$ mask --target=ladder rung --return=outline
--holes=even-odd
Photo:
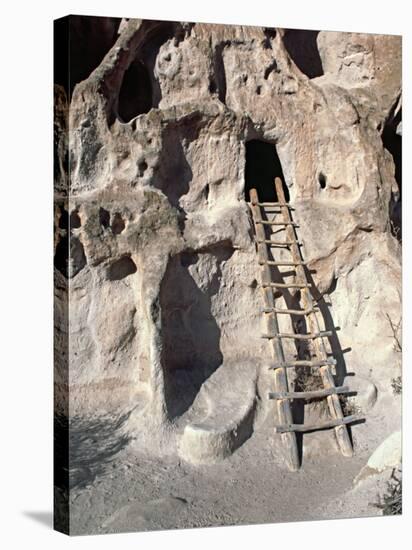
[[[259,202],[257,203],[249,203],[247,204],[252,204],[258,206],[273,206],[286,207],[290,209],[290,210],[294,210],[296,209],[287,203],[271,202]]]
[[[266,240],[256,240],[257,245],[258,244],[268,244],[274,246],[290,246],[294,244],[298,245],[299,246],[303,246],[302,242],[298,241],[285,241],[283,242],[279,241],[275,241],[268,239],[264,239]]]
[[[347,386],[339,386],[337,387],[327,388],[320,390],[309,391],[295,392],[269,392],[268,397],[270,399],[311,399],[315,398],[326,397],[333,394],[339,394],[348,393],[352,390]]]
[[[291,333],[281,333],[274,335],[265,335],[266,338],[271,339],[287,338],[294,339],[303,340],[307,340],[326,337],[328,336],[332,336],[333,333],[330,331],[322,331],[318,333],[299,334]]]
[[[264,308],[262,311],[265,313],[269,313],[273,312],[279,314],[301,315],[302,316],[318,311],[319,310],[315,309],[300,310],[288,309],[268,308]]]
[[[284,266],[296,266],[300,265],[305,266],[307,265],[307,262],[302,261],[298,262],[278,261],[267,260],[265,261],[259,261],[259,265],[265,265]]]
[[[266,283],[261,285],[263,287],[286,288],[311,288],[312,285],[309,283]]]
[[[297,360],[283,363],[279,363],[275,365],[271,365],[268,370],[275,370],[279,368],[305,367],[315,367],[315,368],[323,366],[332,365],[336,365],[336,360],[332,358],[324,359],[319,361],[305,360]]]
[[[275,431],[278,433],[293,432],[301,432],[319,430],[330,428],[355,422],[360,420],[364,420],[361,416],[357,415],[352,415],[340,419],[336,419],[332,420],[322,423],[310,425],[300,424],[293,424],[276,426]]]
[[[279,222],[268,220],[255,220],[256,225],[257,224],[270,225],[283,226],[290,225],[296,227],[300,227],[295,222],[289,221],[285,221]]]

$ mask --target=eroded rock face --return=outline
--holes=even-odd
[[[326,294],[332,305],[324,308],[325,323],[341,327],[335,337],[341,368],[371,380],[381,392],[390,391],[393,363],[397,361],[386,313],[397,322],[400,315],[400,245],[392,233],[390,213],[399,196],[393,157],[381,141],[386,124],[394,121],[400,107],[401,37],[324,32],[288,31],[252,27],[123,20],[115,43],[89,77],[75,85],[69,108],[64,90],[58,87],[56,206],[56,247],[71,235],[71,255],[56,265],[58,279],[70,285],[70,371],[71,407],[74,412],[103,414],[134,410],[130,430],[151,433],[151,443],[173,433],[172,419],[188,410],[204,382],[228,361],[253,362],[263,369],[270,353],[261,337],[261,293],[256,281],[258,271],[250,219],[244,193],[246,146],[252,139],[274,144],[298,222],[304,252],[320,295]],[[69,125],[70,190],[67,194],[64,130]],[[271,411],[264,394],[270,387],[270,379],[263,373],[260,412]],[[72,222],[65,228],[58,228],[63,211]],[[104,22],[110,35],[114,27]]]

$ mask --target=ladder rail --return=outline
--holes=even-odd
[[[334,429],[338,444],[343,455],[348,457],[353,455],[353,448],[348,429],[348,424],[356,420],[355,417],[344,416],[338,394],[347,393],[347,388],[343,386],[336,386],[331,368],[336,363],[336,359],[331,359],[324,342],[324,338],[331,335],[330,331],[322,330],[317,313],[318,309],[310,291],[311,285],[308,281],[301,249],[302,244],[297,240],[296,229],[299,225],[292,219],[291,213],[292,209],[286,202],[281,179],[276,177],[274,182],[278,200],[276,205],[280,209],[275,213],[281,216],[282,221],[268,220],[262,218],[262,208],[276,204],[260,202],[255,188],[250,190],[250,206],[255,233],[255,239],[264,303],[264,318],[266,322],[267,334],[262,336],[268,340],[272,356],[278,363],[270,367],[274,372],[274,380],[275,392],[269,393],[269,398],[276,400],[279,424],[276,429],[286,446],[288,467],[293,471],[299,470],[300,464],[296,433],[329,427]],[[291,406],[293,399],[306,399],[310,397],[317,396],[326,398],[331,418],[327,423],[315,426],[294,424]],[[293,392],[289,390],[288,367],[309,366],[318,368],[324,388],[310,392]],[[279,309],[275,307],[275,295],[273,291],[277,288],[300,288],[302,310]],[[282,338],[293,338],[298,341],[307,340],[310,355],[309,359],[299,359],[295,361],[286,361]],[[280,332],[278,318],[279,313],[303,315],[306,321],[306,334]],[[271,266],[294,266],[295,281],[291,283],[272,282]],[[287,246],[292,258],[292,262],[269,260],[270,246]],[[277,227],[285,232],[285,242],[277,242],[267,238],[265,227]]]
[[[265,231],[265,224],[258,223],[262,221],[261,209],[256,189],[250,189],[250,196],[251,202],[250,204],[255,231],[258,261],[264,260],[268,261],[269,257]],[[286,446],[288,467],[293,471],[298,470],[300,465],[296,434],[292,431],[282,433],[281,437]],[[265,307],[270,308],[274,308],[275,304],[273,291],[270,285],[271,281],[271,277],[270,266],[266,263],[262,263],[260,275]],[[281,399],[276,402],[280,424],[287,425],[293,424],[293,418],[290,400],[285,399]],[[275,390],[278,392],[289,392],[289,387],[287,373],[287,368],[280,368],[275,370],[274,380]],[[282,341],[278,339],[270,341],[271,354],[274,359],[286,363]],[[278,333],[280,332],[277,317],[274,311],[265,315],[267,331]]]
[[[288,224],[285,226],[286,238],[290,241],[297,241],[294,225],[290,225],[291,219],[290,210],[287,206],[285,198],[281,179],[277,177],[274,181],[283,221]],[[301,292],[302,301],[302,305],[305,310],[312,310],[307,316],[307,320],[309,325],[308,330],[311,332],[321,332],[321,330],[318,318],[313,310],[313,301],[309,289],[303,288]],[[353,455],[353,449],[346,423],[340,423],[334,427],[336,438],[343,455],[349,457]],[[337,420],[343,420],[344,416],[338,395],[335,393],[327,396],[327,401],[331,417]],[[327,358],[327,351],[323,339],[315,339],[310,341],[310,346],[315,355],[318,360],[323,360]],[[328,389],[336,387],[334,381],[330,366],[326,365],[319,368],[324,387]],[[290,248],[293,260],[298,262],[303,260],[299,246],[294,242]],[[307,282],[304,266],[298,264],[295,269],[299,282]]]

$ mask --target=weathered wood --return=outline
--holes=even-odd
[[[303,367],[321,367],[325,365],[335,365],[337,361],[333,358],[326,358],[328,359],[316,360],[295,360],[282,362],[269,366],[269,370],[274,370],[280,368]]]
[[[338,426],[335,429],[335,435],[341,451],[344,456],[349,457],[353,456],[353,447],[346,426]],[[327,402],[331,416],[340,419],[344,418],[341,403],[337,395],[332,395],[327,397]],[[329,366],[323,366],[319,371],[325,388],[335,387],[333,376]]]
[[[271,220],[261,220],[256,222],[258,224],[267,225],[284,226],[288,226],[299,227],[296,223],[291,221],[289,222],[279,222]]]
[[[307,314],[312,313],[315,311],[313,309],[297,310],[291,309],[277,308],[273,307],[275,308],[264,308],[263,311],[265,313],[269,313],[273,311],[278,314],[284,314],[295,315],[300,316],[298,315],[304,316],[309,315]]]
[[[296,432],[303,432],[326,429],[341,426],[346,426],[347,424],[362,420],[362,417],[358,415],[354,415],[341,418],[339,418],[328,421],[322,423],[314,424],[289,424],[279,425],[275,428],[277,433]]]
[[[275,338],[285,338],[303,340],[311,340],[311,339],[327,337],[332,335],[332,331],[322,331],[318,333],[297,334],[293,333],[266,334],[261,337],[268,339]]]
[[[293,432],[281,434],[281,439],[285,446],[287,463],[290,470],[295,471],[299,469],[300,464],[296,436]],[[250,193],[252,214],[254,223],[256,237],[258,241],[266,240],[266,237],[263,225],[257,222],[261,221],[261,213],[259,204],[258,195],[255,189],[251,189]],[[266,285],[271,281],[270,267],[264,264],[261,268],[261,279],[264,302],[267,308],[273,308],[275,304],[272,287]],[[280,423],[285,424],[293,423],[293,419],[292,412],[289,400],[277,400],[276,404]],[[275,372],[274,381],[275,391],[289,391],[286,369],[278,369]],[[273,358],[285,362],[285,357],[282,342],[279,340],[272,340],[270,343],[271,353]],[[268,332],[274,332],[279,333],[279,328],[276,315],[272,312],[264,316]],[[265,252],[262,251],[259,257],[259,247],[265,248],[267,257],[268,253],[267,248],[265,243],[258,243],[258,258],[264,256]]]
[[[286,450],[286,460],[288,467],[291,471],[297,471],[300,466],[300,461],[297,443],[296,434],[293,432],[286,432],[281,435],[281,438]],[[276,400],[279,423],[283,424],[286,423],[293,422],[292,409],[291,411],[290,400],[282,399]],[[287,375],[285,369],[278,369],[275,373],[275,388],[279,391],[287,391],[288,385]]]
[[[348,457],[353,455],[353,448],[345,422],[335,426],[335,433],[338,444],[343,455]],[[285,200],[281,178],[275,178],[275,186],[279,203],[282,203],[281,211],[284,222],[291,221],[290,212]],[[338,395],[333,394],[327,397],[327,402],[331,416],[337,420],[343,420],[344,416]],[[312,351],[318,360],[326,358],[327,354],[323,339],[313,339],[311,342]],[[320,374],[325,388],[328,389],[335,387],[333,376],[330,370],[330,366],[327,365],[320,368]],[[314,312],[307,315],[308,326],[309,332],[320,332],[320,327],[317,317]],[[313,302],[312,297],[308,289],[303,289],[301,293],[302,303],[304,309],[313,309]],[[302,259],[299,247],[292,244],[290,248],[293,260],[298,261]],[[288,225],[286,228],[286,240],[294,240],[296,237],[293,226]],[[297,266],[296,269],[297,276],[302,280],[306,280],[306,274],[303,266]]]
[[[278,202],[259,202],[255,204],[262,207],[281,206],[283,206],[284,205]],[[295,210],[296,209],[292,206],[286,203],[287,207],[291,210]],[[250,204],[252,203],[247,203]]]
[[[280,266],[292,266],[303,265],[307,265],[307,263],[305,262],[296,262],[280,261],[276,261],[266,260],[268,261],[264,261],[260,262],[261,265],[265,263],[269,264],[267,265]]]
[[[304,283],[281,283],[271,282],[266,285],[276,288],[309,288],[312,286],[308,283],[306,284]]]
[[[349,393],[352,390],[347,386],[339,386],[332,388],[319,390],[296,392],[269,392],[268,397],[270,399],[304,399],[306,400],[327,397],[328,395]]]
[[[261,283],[264,299],[267,334],[263,336],[268,339],[273,358],[279,362],[274,366],[275,391],[269,394],[276,402],[280,424],[276,430],[286,444],[288,465],[291,470],[299,469],[299,461],[295,431],[310,431],[333,427],[342,453],[346,456],[352,456],[353,450],[346,425],[361,418],[353,416],[344,417],[338,395],[349,390],[344,385],[336,388],[330,365],[336,364],[336,360],[328,357],[323,338],[332,334],[330,331],[321,331],[312,297],[309,291],[310,285],[307,281],[304,262],[300,250],[301,243],[297,241],[295,230],[299,225],[292,220],[290,213],[293,208],[286,203],[280,178],[275,178],[275,185],[278,199],[276,203],[260,203],[256,190],[252,189],[250,193],[251,203],[250,203],[255,229],[258,261],[261,265]],[[318,397],[326,397],[332,419],[330,421],[314,425],[306,425],[294,424],[290,403],[291,399],[309,399]],[[305,392],[289,392],[287,373],[288,368],[298,366],[319,367],[324,389]],[[294,338],[298,340],[308,340],[313,359],[286,362],[281,338]],[[273,288],[300,288],[303,310],[275,308]],[[307,334],[296,334],[280,333],[276,314],[301,315],[307,317]],[[272,283],[270,265],[279,266],[293,266],[296,273],[296,283]],[[268,246],[288,247],[292,256],[292,262],[275,261],[269,258]],[[285,230],[286,234],[285,241],[273,241],[267,238],[264,227],[267,226],[280,226],[280,230]],[[264,206],[270,207],[277,206],[281,210],[272,213],[282,215],[282,221],[263,220],[260,208]]]

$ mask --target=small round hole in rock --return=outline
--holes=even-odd
[[[56,247],[54,259],[54,265],[59,272],[65,277],[68,278],[68,272],[69,250],[69,240],[67,236],[60,237],[60,239]]]
[[[143,176],[144,172],[147,170],[148,166],[146,162],[147,161],[140,161],[138,164],[138,166],[139,176]]]
[[[81,224],[81,220],[77,209],[76,209],[72,211],[70,215],[70,227],[74,229],[80,228]]]
[[[80,240],[76,237],[71,237],[70,242],[70,256],[68,266],[68,274],[69,278],[73,277],[83,269],[87,263],[83,245]]]
[[[276,29],[272,28],[264,28],[263,33],[264,31],[265,38],[263,42],[263,45],[265,49],[272,49],[272,46],[271,41],[276,38]]]
[[[105,209],[101,207],[99,210],[99,219],[101,226],[103,226],[105,229],[109,227],[110,223],[110,213]]]
[[[66,209],[62,207],[60,207],[60,214],[59,221],[58,225],[60,229],[68,230],[68,224],[69,220],[68,213]]]
[[[123,219],[120,214],[120,213],[116,212],[113,218],[113,220],[111,226],[112,232],[115,234],[120,234],[125,228],[125,223]]]
[[[258,284],[258,281],[255,279],[253,279],[249,285],[249,287],[253,289],[257,288]]]
[[[320,173],[318,177],[319,184],[321,189],[325,189],[326,187],[326,176],[322,173]]]
[[[217,88],[216,83],[213,79],[209,84],[209,91],[212,95],[213,94],[217,92]]]

